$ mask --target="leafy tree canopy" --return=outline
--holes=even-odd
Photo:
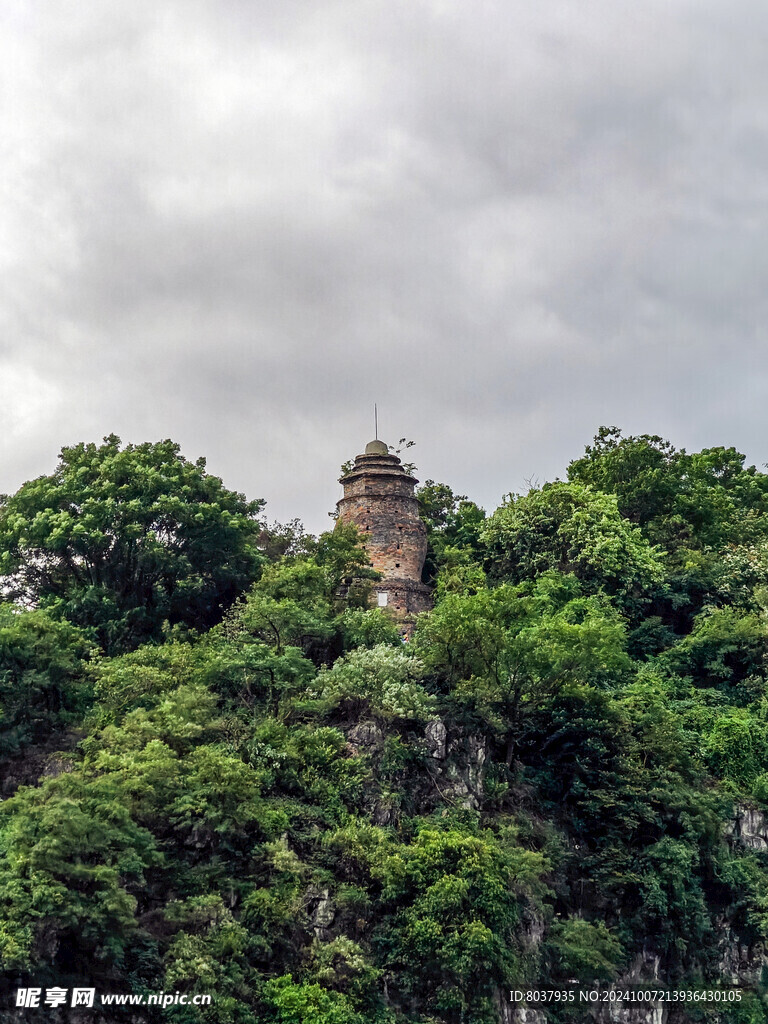
[[[651,547],[640,531],[621,515],[616,497],[579,484],[557,482],[519,497],[512,496],[489,518],[482,535],[488,547],[488,572],[491,579],[519,582],[552,570],[574,574],[589,592],[603,591],[612,596],[620,607],[629,610],[642,605],[663,580],[664,570],[660,551]]]
[[[736,978],[745,997],[738,1007],[681,1006],[684,1017],[767,1023],[760,964],[768,939],[768,866],[763,839],[768,798],[768,536],[762,504],[765,478],[729,448],[687,455],[654,436],[625,439],[606,429],[564,482],[510,499],[488,521],[473,503],[430,481],[420,493],[436,574],[435,603],[404,643],[387,612],[367,606],[373,571],[356,530],[343,524],[314,540],[295,523],[262,527],[251,505],[181,458],[173,445],[68,449],[57,476],[31,483],[0,507],[6,579],[26,604],[0,603],[0,866],[0,962],[16,984],[96,985],[102,991],[211,993],[212,1006],[172,1005],[159,1013],[172,1024],[495,1024],[509,1014],[509,989],[631,984],[714,989]],[[584,1007],[550,1004],[544,1010],[552,1024],[581,1022]],[[123,1019],[155,1020],[132,1005]]]
[[[110,652],[132,648],[144,640],[159,638],[164,620],[202,630],[219,620],[225,609],[257,578],[263,559],[257,547],[263,501],[248,501],[241,495],[226,489],[219,478],[206,473],[204,459],[189,463],[173,441],[121,446],[120,438],[110,434],[101,445],[81,444],[63,449],[56,472],[26,483],[0,507],[0,568],[10,597],[45,608],[53,615],[92,629],[104,649]]]
[[[631,521],[643,527],[650,539],[673,548],[682,545],[688,547],[719,546],[726,542],[745,542],[765,535],[768,529],[768,476],[744,465],[745,457],[733,448],[713,448],[690,454],[655,435],[623,436],[617,427],[601,427],[584,456],[570,463],[567,473],[570,481],[590,485],[601,491],[617,495],[619,511]]]
[[[423,576],[426,582],[432,582],[439,568],[447,564],[465,563],[478,560],[483,550],[481,534],[486,515],[483,509],[468,499],[466,495],[456,495],[448,485],[428,480],[416,490],[420,516],[427,528],[428,547]]]
[[[14,755],[31,743],[41,743],[68,726],[79,724],[89,701],[92,687],[84,669],[92,649],[82,631],[66,622],[53,620],[43,611],[22,609],[9,603],[0,606],[0,755]]]

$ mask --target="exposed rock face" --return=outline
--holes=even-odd
[[[347,740],[357,750],[362,749],[366,754],[379,749],[385,744],[385,732],[375,721],[364,721],[356,724],[347,732]]]
[[[654,950],[644,947],[641,953],[636,955],[627,973],[622,977],[621,984],[642,984],[660,981],[660,972],[661,958]]]
[[[448,741],[445,726],[442,731],[436,727],[443,724],[435,722],[428,725],[425,731],[428,746],[432,757],[442,762],[437,767],[440,791],[442,795],[469,809],[477,809],[481,805],[483,794],[484,767],[487,754],[487,747],[485,738],[472,735],[456,737]],[[431,737],[427,732],[431,726],[434,727]],[[436,746],[437,737],[441,738],[440,746]]]
[[[637,1003],[625,1004],[618,1001],[610,1003],[591,1004],[582,1004],[584,1022],[592,1021],[596,1024],[667,1024],[670,1020],[667,1005],[661,1003],[651,1004],[647,1003],[641,1004]],[[499,1024],[547,1024],[550,1019],[545,1011],[534,1007],[504,1007],[499,1005]]]
[[[521,1008],[514,1009],[511,1019],[512,1024],[546,1024],[547,1019],[543,1011],[532,1008]]]
[[[734,818],[726,829],[726,835],[731,837],[733,842],[743,846],[760,851],[768,851],[768,815],[753,807],[737,804],[734,809]]]
[[[605,1004],[606,1010],[606,1015],[596,1018],[608,1024],[667,1024],[668,1016],[668,1011],[664,1003],[652,1004],[630,1004],[626,1005],[618,1002]]]
[[[510,1001],[508,989],[498,989],[494,998],[499,1024],[547,1024],[547,1017],[540,1009],[516,1006]]]
[[[425,736],[430,756],[436,759],[443,760],[446,756],[446,749],[447,731],[443,722],[439,720],[433,720],[428,723],[425,729]]]
[[[337,505],[340,522],[353,522],[366,536],[365,545],[373,567],[384,576],[374,589],[374,600],[382,607],[386,607],[402,622],[431,607],[431,591],[421,581],[427,546],[426,528],[420,518],[414,489],[418,481],[404,470],[398,457],[390,454],[384,442],[374,441],[367,445],[365,453],[357,456],[353,468],[340,479],[345,494]]]
[[[723,981],[728,984],[750,988],[756,988],[761,981],[764,969],[768,969],[768,956],[762,943],[748,944],[741,940],[724,921],[722,928],[722,937],[718,945],[720,953],[718,968]]]
[[[471,792],[481,798],[483,791],[483,773],[487,752],[486,741],[484,737],[470,736],[467,739],[467,784]]]
[[[336,909],[329,895],[329,889],[318,889],[312,885],[307,893],[307,897],[310,902],[310,918],[316,937],[322,940],[328,937],[327,931],[333,923],[336,916]]]
[[[53,777],[72,771],[75,761],[70,753],[84,736],[83,731],[71,730],[54,736],[46,743],[38,744],[23,751],[20,755],[6,760],[0,772],[0,799],[8,799],[21,785],[35,785],[40,778]]]

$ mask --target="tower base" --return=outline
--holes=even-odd
[[[432,599],[431,590],[426,584],[403,578],[389,577],[374,584],[372,591],[372,603],[376,606],[387,609],[398,621],[406,619],[413,620],[417,615],[432,608]]]

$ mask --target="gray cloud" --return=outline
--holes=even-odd
[[[756,2],[590,0],[514,6],[495,0],[463,5],[440,0],[246,3],[242,0],[40,4],[11,0],[0,16],[0,117],[3,169],[0,197],[0,491],[53,467],[59,446],[117,431],[126,441],[175,437],[191,459],[203,454],[230,486],[267,499],[272,517],[300,516],[319,530],[338,495],[337,466],[369,440],[372,404],[378,400],[384,437],[413,436],[421,476],[445,480],[490,507],[530,479],[560,476],[602,422],[665,435],[681,446],[736,445],[758,464],[766,461],[766,222],[768,218],[768,9]]]

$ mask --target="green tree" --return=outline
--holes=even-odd
[[[262,998],[267,1009],[266,1015],[261,1019],[267,1024],[365,1024],[367,1018],[355,1010],[349,999],[341,993],[329,991],[317,984],[295,983],[289,975],[270,980],[264,988]]]
[[[372,582],[380,578],[380,574],[372,568],[368,554],[363,546],[361,533],[355,524],[338,521],[333,530],[321,534],[311,549],[316,561],[326,571],[327,591],[338,603],[343,592],[347,606],[367,607]]]
[[[472,720],[479,719],[494,737],[505,744],[505,761],[511,765],[517,744],[527,729],[527,719],[543,705],[563,700],[563,694],[579,692],[582,686],[607,686],[627,676],[631,666],[626,651],[626,627],[620,615],[602,599],[582,596],[577,580],[549,572],[535,582],[512,587],[507,584],[471,595],[448,594],[418,627],[413,648],[435,680],[448,692],[451,704]]]
[[[125,947],[137,930],[135,893],[145,884],[145,872],[162,861],[153,836],[133,821],[113,777],[89,783],[76,773],[49,780],[38,788],[24,788],[3,804],[0,819],[0,918],[0,959],[5,968],[31,968],[48,959],[72,969],[72,959],[97,971],[120,962]]]
[[[682,472],[679,454],[672,444],[655,435],[622,438],[620,429],[614,427],[600,427],[592,446],[586,447],[584,456],[568,465],[568,481],[589,485],[600,492],[616,494],[621,514],[637,525],[646,526],[672,514],[675,499],[680,487]]]
[[[323,704],[330,709],[335,709],[346,717],[357,719],[366,715],[386,721],[426,721],[433,709],[433,701],[419,681],[423,674],[423,667],[419,661],[405,652],[385,643],[370,648],[354,650],[338,660],[330,670],[322,669],[315,680],[314,688]]]
[[[0,756],[15,754],[29,744],[45,742],[54,732],[79,723],[90,701],[92,686],[86,674],[86,662],[90,653],[90,645],[80,630],[66,622],[57,622],[41,611],[30,611],[8,604],[0,605]]]
[[[26,483],[0,507],[0,567],[9,596],[44,608],[79,625],[92,628],[104,649],[110,653],[134,647],[146,639],[159,637],[164,620],[202,630],[213,624],[257,576],[263,559],[257,548],[262,501],[247,501],[242,495],[226,490],[220,479],[205,472],[205,461],[188,462],[172,441],[122,446],[119,438],[110,434],[101,445],[81,444],[63,449],[56,472]]]
[[[602,921],[590,922],[581,918],[570,918],[555,923],[549,932],[547,945],[555,975],[564,980],[577,979],[582,983],[613,980],[624,958],[621,944]]]
[[[728,694],[734,704],[744,704],[765,692],[765,676],[768,669],[768,629],[763,617],[731,607],[709,608],[695,618],[691,632],[659,657],[660,663],[668,666],[678,675],[691,678],[697,685],[717,687]]]
[[[379,644],[388,644],[399,648],[402,642],[396,623],[382,610],[378,608],[363,609],[359,608],[350,608],[345,610],[341,617],[341,628],[346,650],[361,647],[371,648]]]
[[[247,929],[237,922],[219,894],[212,893],[169,903],[164,912],[165,921],[172,927],[181,927],[171,942],[164,959],[165,969],[161,987],[166,991],[180,990],[213,995],[212,1005],[197,1007],[174,1007],[164,1012],[164,1018],[180,1024],[258,1024],[259,1018],[252,1008],[255,995],[256,974],[248,963],[247,955],[250,938]]]
[[[512,496],[489,519],[482,535],[488,547],[488,571],[491,579],[515,582],[534,578],[549,570],[574,574],[588,592],[602,591],[611,596],[622,609],[635,611],[662,582],[664,571],[659,551],[651,547],[638,528],[622,517],[615,496],[601,493],[579,484],[553,483],[519,497]]]
[[[481,535],[486,516],[484,510],[468,499],[466,495],[456,495],[448,485],[428,480],[416,490],[420,516],[427,528],[428,546],[423,575],[425,582],[432,582],[441,566],[449,564],[476,562],[482,559],[484,548]]]
[[[519,937],[523,907],[538,907],[546,888],[542,880],[550,866],[544,855],[519,847],[513,828],[502,828],[499,834],[457,823],[439,828],[424,821],[412,843],[395,849],[374,871],[383,881],[382,901],[391,914],[386,929],[380,928],[378,939],[397,988],[420,1003],[423,1009],[450,1023],[468,1020],[490,1022],[497,1019],[492,1002],[493,988],[523,980],[526,965]]]
[[[768,528],[768,476],[744,465],[745,457],[733,448],[713,448],[690,454],[657,436],[646,435],[623,437],[617,427],[601,427],[592,446],[588,446],[583,457],[568,466],[568,479],[616,496],[621,514],[641,526],[652,541],[664,544],[668,549],[685,548],[721,547],[724,543],[744,543],[766,535]]]

